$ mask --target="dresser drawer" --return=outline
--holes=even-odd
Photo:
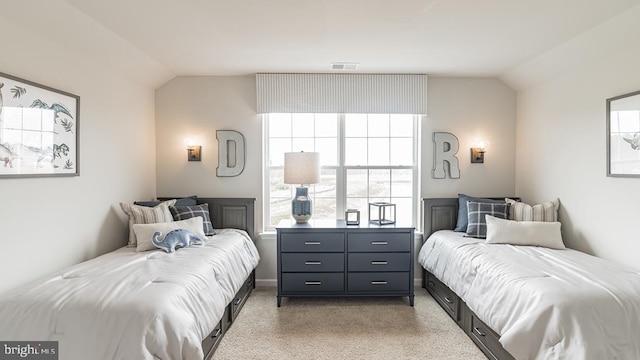
[[[282,291],[285,293],[339,293],[344,293],[344,273],[282,273]]]
[[[280,236],[280,240],[281,252],[344,252],[344,233],[340,232],[297,233],[282,233]]]
[[[447,286],[441,282],[433,275],[429,273],[427,279],[427,284],[426,282],[427,289],[433,296],[436,301],[445,309],[454,320],[459,321],[459,297],[451,290]]]
[[[281,256],[281,272],[344,272],[344,253],[283,253]]]
[[[372,232],[352,233],[348,234],[348,252],[409,252],[411,249],[411,234],[407,232],[401,233],[397,233],[378,231]]]
[[[499,335],[492,330],[485,324],[474,315],[476,314],[472,314],[469,332],[471,338],[489,358],[493,360],[502,359],[508,360],[513,358],[502,346],[499,342]]]
[[[348,271],[376,272],[393,271],[410,271],[411,263],[411,253],[348,253]]]
[[[366,292],[370,293],[381,292],[408,292],[410,288],[409,272],[394,272],[390,273],[373,272],[369,273],[348,273],[348,284],[347,288],[349,292]]]

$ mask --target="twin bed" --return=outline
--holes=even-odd
[[[466,237],[464,233],[454,231],[458,214],[458,198],[441,198],[437,199],[424,199],[424,228],[426,240],[417,258],[423,269],[423,286],[490,359],[506,360],[511,359],[640,359],[640,271],[569,249],[559,250],[536,246],[518,246],[506,244],[490,244],[481,239]]]
[[[0,297],[0,339],[4,341],[58,341],[60,359],[181,359],[198,360],[211,358],[222,336],[238,314],[254,286],[259,255],[253,242],[254,228],[254,199],[236,198],[198,198],[199,203],[208,205],[216,235],[206,238],[204,246],[183,248],[171,254],[161,250],[140,252],[131,247],[125,247],[71,267],[32,284],[28,284]]]

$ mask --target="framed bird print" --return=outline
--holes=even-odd
[[[80,100],[78,96],[6,74],[0,72],[0,178],[59,176],[78,176],[79,142],[79,106]]]
[[[640,91],[614,97],[606,100],[607,116],[607,176],[614,177],[640,177]]]

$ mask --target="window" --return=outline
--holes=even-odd
[[[352,208],[360,210],[362,222],[368,220],[368,202],[385,201],[395,203],[397,215],[414,226],[417,212],[418,176],[417,145],[418,115],[382,114],[277,114],[265,114],[265,148],[266,152],[265,181],[265,228],[272,229],[283,219],[290,219],[291,200],[295,191],[295,185],[283,184],[284,153],[294,151],[315,151],[321,154],[321,182],[310,186],[309,193],[313,200],[313,219],[329,219],[344,218],[345,209]]]

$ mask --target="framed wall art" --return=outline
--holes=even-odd
[[[78,176],[79,142],[79,113],[80,97],[75,95],[6,74],[0,72],[0,178],[58,176]]]
[[[606,100],[607,123],[607,176],[614,177],[640,177],[640,91],[614,97]]]

